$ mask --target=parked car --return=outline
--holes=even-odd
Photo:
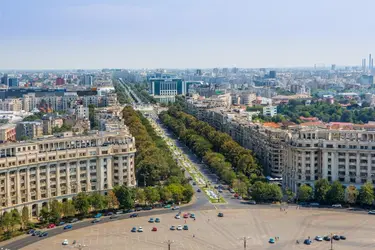
[[[70,222],[70,223],[74,223],[80,221],[76,218],[73,218]]]
[[[110,216],[114,214],[113,212],[108,212],[104,215],[106,216]]]
[[[230,194],[231,193],[235,193],[236,192],[232,189],[229,189]]]
[[[332,235],[334,236],[332,238],[337,241],[340,240],[340,236],[336,235]]]
[[[309,245],[312,243],[310,239],[305,239],[304,242],[304,244]]]
[[[139,227],[138,230],[138,232],[143,232],[143,228],[141,227]]]
[[[340,238],[342,240],[346,240],[346,236],[341,235]]]
[[[218,192],[221,193],[224,191],[222,189],[218,189]]]
[[[218,212],[218,217],[224,217],[224,214],[220,212],[219,214]]]
[[[158,218],[156,218],[155,221],[155,223],[160,223],[160,219]]]
[[[153,226],[152,231],[157,231],[157,227],[154,227]]]
[[[320,236],[316,236],[315,239],[317,241],[323,241],[323,238]]]
[[[66,225],[65,225],[63,229],[65,230],[70,229],[72,229],[72,225],[70,224]]]
[[[133,227],[131,231],[132,232],[137,232],[137,228],[135,227]]]
[[[372,210],[368,212],[368,214],[375,215],[375,210]]]
[[[183,216],[183,218],[187,219],[188,217],[189,219],[189,214],[185,213]]]
[[[333,204],[332,207],[335,208],[342,208],[342,205],[340,204]]]
[[[318,203],[310,203],[309,205],[312,207],[318,207],[321,205]]]
[[[176,216],[175,214],[175,219],[180,219],[181,217],[178,213]]]
[[[35,231],[35,229],[31,229],[26,233],[29,234],[33,234]]]
[[[102,214],[101,213],[97,213],[94,217],[94,218],[98,218],[102,217]]]
[[[249,203],[247,204],[256,205],[256,201],[252,200],[251,200],[247,202]]]
[[[101,221],[100,218],[96,218],[91,222],[93,223],[97,223]]]
[[[143,210],[142,207],[139,207],[135,208],[135,211],[142,211]]]
[[[54,224],[50,224],[46,227],[49,229],[55,228],[57,226]]]
[[[191,216],[189,217],[194,219],[195,218],[195,214],[193,213],[192,213],[189,215]]]
[[[179,210],[181,208],[179,206],[175,206],[171,209],[174,210]]]
[[[172,207],[170,206],[172,205],[168,204],[163,207],[169,209]]]
[[[329,236],[325,236],[322,238],[326,241],[330,241],[331,239],[331,237]]]
[[[146,207],[142,209],[145,210],[146,210],[146,211],[154,209],[151,207]]]
[[[115,219],[119,218],[119,215],[118,214],[114,214],[110,216],[110,219]]]
[[[178,225],[177,228],[177,230],[182,230],[184,228],[180,225]]]
[[[59,226],[61,226],[65,224],[64,220],[63,222],[62,220],[59,224]]]
[[[34,231],[32,234],[32,236],[40,236],[38,235],[42,232],[40,231]]]
[[[274,238],[270,238],[269,241],[270,244],[274,244],[275,243],[275,239]]]
[[[66,239],[64,239],[62,243],[62,245],[68,245],[69,243],[70,242]]]
[[[130,218],[133,218],[138,217],[138,214],[136,213],[134,213],[130,215]]]
[[[184,225],[183,228],[183,230],[188,230],[188,225]]]
[[[44,237],[48,236],[48,232],[44,232],[40,234],[39,237]]]
[[[171,230],[173,230],[171,231],[175,230],[175,226],[171,226],[170,229]]]
[[[195,186],[196,184],[196,182],[191,183]]]
[[[150,223],[154,223],[154,221],[155,223],[154,218],[151,218],[147,221]]]
[[[123,210],[119,210],[115,212],[117,213],[115,214],[119,214],[117,215],[122,214],[125,212]]]

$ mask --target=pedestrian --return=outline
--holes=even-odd
[[[196,220],[195,216],[194,218],[194,222]]]
[[[195,234],[193,234],[193,238],[195,238]]]

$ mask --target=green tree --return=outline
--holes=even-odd
[[[24,206],[22,210],[21,223],[22,221],[22,227],[24,230],[27,226],[29,222],[29,210],[27,206]]]
[[[55,200],[52,200],[49,205],[50,209],[49,216],[49,220],[54,223],[56,223],[61,219],[62,215],[62,205],[59,201]]]
[[[75,205],[74,207],[73,201],[69,200],[62,203],[62,211],[64,215],[64,217],[71,217],[75,216],[76,212]]]
[[[236,180],[233,180],[232,184],[233,188],[239,195],[243,196],[248,193],[248,191],[246,183],[245,183],[238,179],[234,179]]]
[[[260,181],[256,181],[251,187],[251,195],[252,199],[256,200],[257,201],[264,201],[267,199],[266,195],[266,188],[267,190],[265,183]]]
[[[108,208],[113,209],[113,208],[117,208],[119,206],[119,202],[115,194],[111,189],[110,191],[108,191],[106,198],[107,200]]]
[[[316,201],[322,203],[326,203],[327,193],[328,193],[330,189],[330,185],[327,179],[320,179],[316,181],[314,186],[315,188],[314,192],[314,196]]]
[[[129,209],[134,207],[135,191],[135,189],[134,188],[130,188],[126,186],[122,185],[123,186],[115,186],[114,189],[113,189],[119,203],[122,208]]]
[[[172,199],[175,201],[173,202],[178,202],[182,201],[184,197],[183,193],[183,189],[182,185],[178,184],[172,184],[168,186],[168,188],[172,194]]]
[[[345,199],[345,190],[343,186],[339,181],[334,181],[336,182],[333,182],[330,189],[327,194],[327,201],[332,204],[343,203]]]
[[[313,197],[313,188],[312,190],[311,186],[303,184],[298,189],[298,200],[303,202],[310,201]]]
[[[194,192],[192,186],[188,184],[184,185],[183,193],[184,201],[189,202],[190,202],[194,194]]]
[[[158,201],[160,200],[160,195],[157,189],[153,187],[146,187],[144,190],[146,201],[149,204],[153,204]]]
[[[295,197],[295,193],[293,193],[291,189],[287,188],[285,191],[285,195],[286,194],[289,201],[293,200]]]
[[[165,202],[166,202],[172,199],[172,194],[170,190],[166,187],[162,187],[164,188],[160,188],[159,191],[161,199]]]
[[[93,192],[89,198],[90,204],[96,211],[99,211],[105,209],[106,207],[107,206],[105,197],[98,192]]]
[[[86,215],[88,214],[90,208],[90,204],[89,197],[86,193],[80,192],[82,193],[78,193],[78,195],[73,198],[73,203],[76,210],[80,213]]]
[[[11,212],[11,220],[10,225],[12,232],[16,226],[21,224],[21,217],[17,209],[13,209]]]
[[[45,222],[47,222],[48,223],[50,219],[50,213],[47,206],[46,206],[42,207],[42,208],[39,214],[39,217],[40,215],[42,221]]]
[[[140,204],[141,204],[145,203],[146,199],[145,193],[143,189],[141,188],[136,188],[135,195],[135,200]]]
[[[272,184],[266,183],[267,189],[267,194],[268,200],[275,201],[281,201],[281,200],[283,196],[281,188],[276,184]]]
[[[355,204],[357,200],[359,193],[357,189],[354,185],[351,185],[346,188],[345,199],[345,201],[350,204]]]
[[[372,205],[374,201],[374,192],[372,184],[369,182],[367,182],[363,185],[362,185],[359,191],[359,202],[363,205]]]
[[[11,212],[9,212],[5,211],[2,217],[1,223],[3,230],[9,231],[10,228],[12,224],[12,216]]]

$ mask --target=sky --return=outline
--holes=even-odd
[[[245,68],[304,67],[316,64],[360,65],[362,59],[372,52],[375,57],[375,1],[369,0],[180,0],[0,0],[0,69],[72,69],[125,68],[191,68],[236,67]]]

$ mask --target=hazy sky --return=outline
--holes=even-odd
[[[375,57],[375,0],[205,0],[0,0],[0,69],[14,69],[102,68],[107,67],[130,68],[193,68],[216,67],[265,67],[312,66],[317,63],[344,65],[360,65],[362,57],[368,57],[368,53],[373,52]]]

